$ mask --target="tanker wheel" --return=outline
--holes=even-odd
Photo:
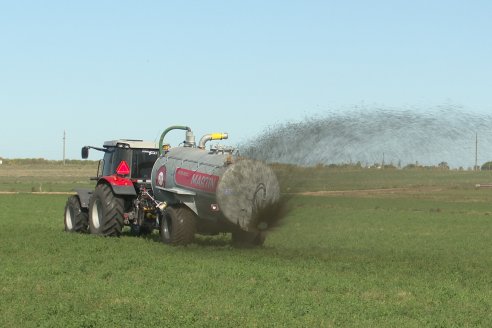
[[[162,242],[172,245],[186,245],[193,242],[196,229],[195,219],[196,217],[195,213],[185,206],[173,206],[167,208],[161,221],[160,232]]]
[[[89,202],[89,223],[90,233],[105,236],[120,236],[124,221],[124,207],[125,203],[123,198],[114,194],[110,186],[103,184],[99,184],[96,188]]]
[[[233,246],[245,248],[261,246],[263,245],[267,235],[263,232],[250,232],[239,230],[232,232],[232,242]]]
[[[76,196],[70,196],[67,201],[65,208],[64,223],[66,233],[67,232],[87,232],[88,228],[88,214],[86,209],[82,209],[79,198]]]

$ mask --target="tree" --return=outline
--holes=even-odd
[[[485,163],[481,166],[481,170],[492,170],[492,161],[489,161]]]
[[[449,163],[442,161],[444,162],[441,162],[438,164],[438,168],[441,169],[445,170],[449,170],[450,168],[448,164]]]

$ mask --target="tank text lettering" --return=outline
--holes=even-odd
[[[175,177],[176,181],[176,184],[183,187],[196,190],[213,193],[216,191],[219,178],[218,176],[203,173],[189,170],[181,168],[177,168]]]

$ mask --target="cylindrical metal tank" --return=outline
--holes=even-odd
[[[192,147],[179,147],[171,149],[160,157],[155,163],[152,172],[152,187],[155,198],[172,206],[181,203],[186,205],[196,213],[199,220],[206,220],[220,225],[224,222],[228,223],[220,231],[229,231],[232,225],[247,231],[256,231],[267,228],[266,223],[261,221],[261,214],[262,210],[280,201],[280,191],[278,181],[273,171],[264,163],[248,159],[237,158],[231,151],[215,150],[208,150]]]

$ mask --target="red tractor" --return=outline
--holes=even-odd
[[[104,152],[104,156],[99,165],[97,177],[93,178],[97,183],[94,190],[78,189],[76,195],[69,197],[65,209],[65,230],[69,232],[85,232],[105,236],[119,236],[124,226],[129,226],[135,234],[147,234],[158,228],[162,242],[174,245],[185,245],[193,242],[195,234],[210,235],[231,232],[233,245],[258,246],[263,244],[267,232],[284,214],[279,184],[275,174],[266,164],[239,156],[239,152],[231,147],[212,145],[206,150],[206,142],[227,139],[228,133],[215,133],[203,135],[197,146],[193,132],[187,126],[171,126],[162,133],[158,147],[154,143],[137,140],[117,140],[106,142],[102,148],[82,147],[82,157],[87,159],[90,148]],[[172,148],[164,142],[165,135],[172,130],[186,130],[185,140],[181,145]]]
[[[104,152],[103,158],[99,164],[97,176],[90,179],[98,181],[94,190],[82,189],[76,189],[77,194],[69,197],[66,204],[64,217],[65,231],[70,232],[89,232],[93,234],[107,236],[120,236],[123,226],[130,226],[133,232],[139,234],[147,234],[152,232],[154,228],[158,228],[158,214],[157,203],[152,196],[151,183],[151,176],[152,168],[159,155],[159,151],[155,143],[138,140],[124,140],[105,141],[103,148],[88,146],[82,147],[82,158],[87,159],[90,148]]]

